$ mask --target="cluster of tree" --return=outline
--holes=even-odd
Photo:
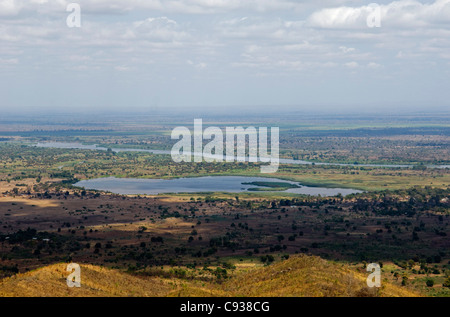
[[[231,240],[235,238],[236,238],[237,233],[231,232],[227,232],[225,236],[211,238],[209,243],[211,247],[223,247],[231,249],[234,249],[240,245],[236,242]]]
[[[415,187],[410,189],[392,192],[387,191],[377,194],[377,197],[366,198],[362,197],[357,199],[352,208],[356,211],[371,211],[378,214],[389,215],[404,215],[413,216],[417,211],[432,210],[440,211],[441,210],[448,210],[450,207],[450,188],[446,189],[432,188],[431,187],[419,188]]]

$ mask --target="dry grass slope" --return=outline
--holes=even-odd
[[[126,297],[131,296],[163,296],[173,289],[171,286],[160,278],[139,278],[119,271],[92,265],[81,265],[81,288],[69,288],[66,283],[66,278],[70,273],[65,271],[67,263],[60,263],[40,268],[36,270],[21,274],[5,279],[0,282],[0,296],[19,296],[30,297],[41,296],[64,297],[88,297],[103,296],[107,297],[120,296]]]
[[[404,297],[419,296],[419,294],[410,291],[382,281],[382,286],[380,289],[372,288],[368,288],[366,282],[367,275],[357,273],[350,269],[344,265],[330,262],[315,256],[295,256],[285,261],[237,276],[224,285],[224,289],[236,296],[257,296],[280,297],[280,296],[311,297],[362,296],[395,296]]]

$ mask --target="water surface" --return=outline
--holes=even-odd
[[[312,164],[319,165],[349,166],[372,167],[380,167],[403,168],[411,168],[415,165],[399,164],[362,164],[340,163],[318,162],[302,161],[304,160],[286,159],[280,158],[279,161],[280,164],[289,164],[312,165]],[[34,145],[38,147],[53,148],[75,149],[96,150],[100,150],[105,151],[109,149],[107,148],[95,145],[86,145],[79,143],[57,142],[40,142]],[[111,148],[112,151],[117,153],[120,152],[145,152],[149,153],[158,154],[170,155],[172,151],[168,150],[154,150],[144,149],[122,148]],[[450,165],[425,165],[426,167],[431,168],[450,168]],[[212,155],[209,157],[223,159],[223,155]],[[249,157],[244,157],[245,161],[249,161]],[[194,155],[200,155],[202,154],[192,153]],[[259,157],[255,160],[260,161]],[[184,154],[190,154],[188,151]]]
[[[280,192],[310,195],[333,196],[339,194],[345,195],[362,192],[360,190],[344,188],[336,188],[314,187],[304,186],[297,182],[283,180],[274,178],[258,177],[232,176],[207,176],[203,177],[166,179],[148,179],[126,178],[117,178],[113,177],[92,179],[81,181],[73,185],[87,189],[101,190],[119,194],[147,194],[152,195],[168,193],[187,193],[210,192],[225,192],[232,193],[245,192],[252,188],[268,189],[268,187],[257,186],[252,184],[244,184],[254,182],[280,182],[299,185],[299,188],[290,188],[284,191],[275,191]],[[256,194],[258,191],[251,191]]]

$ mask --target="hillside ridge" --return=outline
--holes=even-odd
[[[343,264],[331,262],[315,256],[300,255],[291,257],[286,260],[263,267],[250,268],[234,273],[231,278],[222,283],[218,283],[153,276],[149,277],[131,274],[120,270],[87,264],[80,264],[81,270],[81,287],[67,287],[66,278],[70,273],[66,271],[67,263],[59,263],[39,268],[35,270],[5,278],[0,281],[0,296],[46,297],[96,297],[129,296],[146,297],[185,296],[189,297],[206,296],[282,297],[287,296],[301,297],[370,296],[421,296],[419,294],[404,288],[382,281],[382,287],[378,289],[369,289],[366,284],[366,276]]]

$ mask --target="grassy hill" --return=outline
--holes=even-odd
[[[304,256],[295,256],[285,261],[273,264],[267,267],[251,268],[239,272],[222,284],[192,280],[184,280],[171,278],[135,276],[121,271],[90,265],[81,265],[81,288],[69,288],[66,284],[66,278],[69,273],[65,271],[67,264],[61,263],[48,266],[32,271],[15,275],[0,281],[0,296],[114,296],[247,296],[251,297],[262,296],[391,296],[419,296],[419,294],[383,281],[381,289],[368,289],[365,283],[366,275],[354,272],[344,265],[329,262],[318,257]]]
[[[382,287],[378,289],[376,288],[368,288],[366,282],[367,274],[358,273],[342,264],[330,262],[315,256],[296,256],[282,262],[241,274],[228,281],[224,286],[226,291],[232,293],[236,296],[267,296],[271,297],[286,296],[294,296],[299,297],[304,296],[317,297],[328,296],[326,297],[345,296],[403,296],[407,297],[420,295],[408,290],[382,281]]]
[[[22,296],[27,297],[42,296],[63,297],[104,296],[108,297],[113,296],[164,296],[173,289],[169,284],[158,278],[152,278],[142,279],[120,271],[87,264],[80,264],[81,268],[81,288],[74,287],[69,288],[66,283],[66,278],[70,273],[65,271],[67,263],[58,263],[4,279],[0,283],[0,296]]]

